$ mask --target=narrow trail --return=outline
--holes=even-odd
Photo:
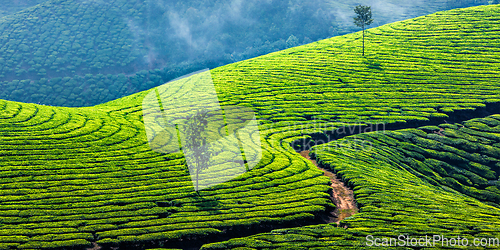
[[[333,173],[326,169],[319,167],[316,161],[309,156],[310,150],[313,146],[341,139],[345,137],[362,133],[361,128],[359,131],[350,127],[346,127],[349,133],[340,133],[336,130],[319,133],[309,134],[310,138],[295,141],[291,143],[292,148],[303,157],[313,163],[316,167],[324,172],[324,175],[330,178],[332,190],[330,194],[330,198],[336,207],[332,212],[314,220],[302,221],[298,221],[288,224],[272,225],[274,224],[260,224],[258,227],[246,230],[229,230],[214,238],[210,238],[206,237],[182,239],[161,242],[164,247],[188,250],[195,250],[199,249],[205,244],[209,243],[226,241],[235,238],[247,237],[261,233],[268,233],[274,229],[299,227],[309,225],[318,225],[328,223],[335,223],[339,225],[341,221],[359,212],[354,196],[353,190],[349,188]],[[458,123],[475,118],[483,118],[496,113],[500,110],[500,103],[487,103],[485,107],[476,108],[476,110],[467,110],[457,111],[453,113],[445,113],[449,116],[446,121],[438,117],[429,118],[429,121],[415,121],[400,123],[384,124],[382,131],[394,130],[412,128],[417,128],[423,126],[437,125],[445,123]],[[144,249],[144,245],[102,247],[95,243],[91,243],[93,245],[85,250],[93,250]],[[160,241],[156,242],[150,241],[151,247],[158,247]],[[435,134],[443,136],[442,129]]]
[[[313,163],[317,167],[324,172],[324,175],[329,177],[331,181],[332,193],[330,198],[336,207],[329,217],[327,223],[335,223],[339,224],[342,220],[355,214],[359,211],[355,200],[353,190],[349,189],[335,174],[323,168],[319,167],[316,161],[310,158],[309,153],[311,152],[308,150],[300,151],[300,155]]]
[[[357,130],[355,124],[353,130],[351,126],[341,134],[338,130],[326,131],[323,133],[318,133],[310,134],[310,138],[295,141],[291,144],[295,151],[305,158],[311,161],[317,167],[324,172],[324,175],[329,177],[331,181],[332,193],[330,198],[337,208],[328,216],[324,223],[335,223],[340,224],[340,221],[355,214],[359,211],[354,197],[353,190],[349,188],[333,173],[328,170],[319,167],[316,161],[310,158],[309,154],[312,147],[313,146],[341,139],[345,137],[362,133],[361,128]],[[475,118],[483,118],[496,113],[500,110],[500,103],[486,103],[484,107],[478,107],[473,110],[463,110],[452,112],[442,112],[448,115],[445,121],[442,117],[431,117],[426,121],[413,121],[401,123],[396,123],[384,124],[381,131],[396,130],[400,129],[417,128],[423,126],[429,126],[433,125],[437,126],[444,123],[460,123]],[[444,129],[441,128],[436,134],[443,136]],[[315,141],[322,141],[316,145]],[[345,131],[349,131],[347,134]]]

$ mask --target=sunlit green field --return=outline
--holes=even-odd
[[[336,247],[355,248],[361,246],[374,246],[373,238],[398,238],[401,234],[406,236],[394,246],[409,247],[423,247],[424,245],[413,245],[411,238],[429,237],[433,239],[434,235],[444,238],[466,238],[469,246],[475,247],[473,239],[477,239],[477,248],[498,248],[498,244],[490,244],[500,237],[500,183],[498,182],[500,169],[500,115],[494,115],[487,118],[469,120],[461,124],[444,124],[411,129],[361,134],[314,147],[312,153],[321,165],[336,172],[347,183],[352,186],[361,212],[344,220],[338,228],[335,224],[276,230],[269,233],[207,245],[202,249],[224,249],[240,247],[251,249],[273,249],[278,248],[309,249],[313,247]],[[459,246],[456,241],[433,241],[425,247],[446,247]],[[487,244],[479,240],[488,239]],[[459,242],[464,247],[466,241]]]
[[[208,243],[216,236],[265,232],[267,227],[281,228],[309,224],[334,206],[328,198],[329,180],[312,164],[295,153],[289,143],[308,135],[357,123],[406,123],[409,127],[415,122],[438,118],[444,121],[450,112],[475,109],[500,100],[499,54],[500,5],[448,11],[379,27],[367,31],[367,57],[361,57],[361,32],[338,37],[217,68],[211,71],[221,106],[240,105],[252,108],[257,114],[263,151],[262,160],[254,169],[228,182],[195,192],[182,154],[162,154],[153,152],[148,144],[142,118],[142,102],[149,90],[90,108],[68,108],[0,101],[0,249],[80,248],[89,247],[94,242],[103,246],[157,247],[179,239]],[[255,248],[299,247],[299,241],[304,247],[361,244],[367,234],[391,236],[398,233],[485,236],[498,236],[498,189],[495,183],[498,178],[498,116],[489,119],[467,122],[462,125],[442,125],[444,137],[433,133],[438,127],[377,134],[360,135],[351,148],[315,148],[314,152],[320,163],[340,173],[354,189],[361,212],[341,223],[348,228],[325,225],[280,230],[273,233],[204,246],[209,249],[245,246]],[[370,152],[356,146],[364,140],[375,145]],[[261,245],[251,245],[254,239],[262,239]],[[461,164],[448,161],[455,157]]]
[[[215,19],[224,21],[231,15],[223,14],[232,1],[113,0],[101,1],[61,0],[0,0],[0,99],[70,107],[93,106],[156,87],[176,77],[208,67],[212,68],[229,63],[329,37],[346,34],[359,30],[352,24],[353,6],[359,4],[373,4],[366,1],[354,1],[320,0],[291,2],[283,1],[246,3],[241,6],[250,6],[228,23],[215,24],[208,28],[214,34],[206,34],[199,26],[205,27],[203,22],[193,20]],[[400,1],[374,1],[375,26],[447,9],[446,3],[450,1],[458,2],[458,7],[467,7],[473,4],[486,4],[487,0],[463,1],[439,0]],[[177,25],[186,25],[194,41],[185,40]],[[301,40],[288,46],[286,40],[294,34]],[[247,19],[254,21],[256,25],[243,25]],[[171,16],[168,12],[180,14]]]

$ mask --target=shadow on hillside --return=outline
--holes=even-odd
[[[365,57],[364,59],[364,63],[367,68],[375,70],[383,70],[382,65],[377,59]]]
[[[459,110],[452,112],[445,112],[440,110],[439,112],[448,115],[448,118],[438,117],[429,117],[428,120],[412,120],[405,122],[371,124],[367,123],[368,127],[353,125],[339,128],[339,129],[330,130],[308,134],[308,138],[299,139],[292,142],[291,145],[296,152],[298,153],[305,150],[310,150],[313,146],[328,143],[332,141],[341,139],[345,137],[355,135],[366,132],[365,128],[369,128],[369,125],[375,125],[367,132],[371,132],[415,128],[432,125],[437,126],[444,123],[451,123],[449,124],[459,123],[476,118],[483,118],[498,113],[500,109],[500,102],[495,103],[485,103],[485,107],[477,107],[473,110]],[[313,119],[307,116],[308,120],[312,120]]]
[[[223,205],[216,197],[205,197],[196,193],[194,196],[190,197],[188,202],[199,209],[199,211],[207,212],[210,214],[219,214],[221,213],[220,209],[224,206]]]

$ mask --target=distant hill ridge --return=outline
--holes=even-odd
[[[356,2],[314,0],[294,2],[278,0],[268,1],[188,1],[132,0],[89,1],[75,0],[49,0],[18,13],[0,18],[0,99],[60,106],[92,106],[155,87],[182,75],[205,68],[212,68],[336,35],[348,34],[359,29],[352,24],[353,6]],[[391,1],[361,1],[365,4],[372,4],[377,25],[431,13],[448,8],[447,0],[406,1]],[[475,1],[462,1],[455,7],[463,7],[483,3]],[[0,2],[1,7],[14,5],[12,1]]]

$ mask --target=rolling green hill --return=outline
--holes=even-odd
[[[49,105],[79,107],[99,104],[158,86],[176,77],[207,67],[211,68],[337,35],[347,34],[359,30],[352,24],[353,6],[359,2],[314,0],[308,1],[244,1],[236,3],[232,1],[215,1],[115,0],[105,1],[49,0],[40,4],[0,19],[0,99]],[[446,9],[448,0],[396,1],[373,2],[375,26],[427,14]],[[486,0],[476,1],[462,1],[455,7],[464,7],[476,4],[485,4]],[[5,9],[15,2],[0,2],[1,9]]]
[[[234,104],[245,104],[254,108],[269,122],[297,120],[303,121],[311,119],[348,122],[362,121],[379,122],[393,122],[413,120],[427,120],[433,117],[445,117],[442,112],[471,109],[500,101],[498,67],[500,49],[497,44],[499,27],[497,12],[499,6],[479,7],[438,13],[367,30],[367,57],[361,57],[361,32],[314,43],[263,56],[256,59],[236,63],[212,70],[222,99]]]
[[[312,134],[343,127],[347,124],[396,123],[411,125],[431,119],[446,119],[451,112],[470,110],[500,101],[500,83],[498,63],[500,59],[499,36],[500,5],[441,12],[368,30],[367,58],[360,57],[361,33],[337,37],[217,68],[211,71],[221,106],[239,105],[250,107],[257,112],[264,157],[255,168],[235,179],[195,193],[182,154],[162,154],[153,152],[149,147],[142,118],[142,102],[149,90],[93,107],[67,108],[0,100],[0,249],[23,249],[87,247],[93,242],[107,246],[120,245],[139,249],[152,246],[176,246],[178,238],[194,244],[209,243],[209,239],[262,232],[271,227],[280,228],[315,222],[333,206],[328,197],[328,177],[293,150],[289,143]],[[332,148],[314,152],[322,163],[335,169],[354,186],[361,212],[343,222],[349,229],[325,225],[295,229],[287,236],[288,229],[254,237],[281,242],[318,238],[325,244],[352,244],[370,231],[386,235],[393,232],[448,232],[481,235],[498,235],[497,217],[499,213],[496,186],[491,184],[498,175],[494,165],[498,146],[496,117],[464,123],[467,129],[445,125],[443,135],[457,140],[432,137],[437,127],[363,136],[353,146],[365,140],[381,146],[368,154],[364,150]],[[205,246],[211,248],[245,245],[248,239],[232,242]],[[442,157],[446,150],[446,157],[461,157],[461,166]],[[424,163],[419,155],[430,154],[434,160]],[[409,147],[400,151],[393,146],[399,144]],[[407,145],[414,141],[422,144],[412,148]],[[416,217],[427,220],[424,225]],[[340,153],[332,158],[331,152]]]
[[[232,239],[226,242],[206,245],[201,249],[228,249],[240,247],[247,249],[274,249],[281,248],[294,249],[327,248],[332,246],[352,249],[372,243],[365,238],[370,235],[376,238],[396,238],[403,234],[415,238],[437,235],[447,238],[466,237],[471,247],[475,238],[500,238],[500,185],[499,181],[500,165],[500,115],[494,115],[486,118],[469,120],[461,124],[444,124],[411,129],[361,134],[314,147],[312,152],[320,165],[335,171],[346,182],[353,187],[361,212],[342,221],[340,227],[333,224],[274,230],[270,233],[261,234],[246,238]],[[435,245],[425,245],[429,247],[443,247],[443,243],[438,241]],[[412,247],[404,240],[396,243]],[[485,248],[485,245],[478,245],[476,249]],[[499,244],[487,247],[497,249]]]

